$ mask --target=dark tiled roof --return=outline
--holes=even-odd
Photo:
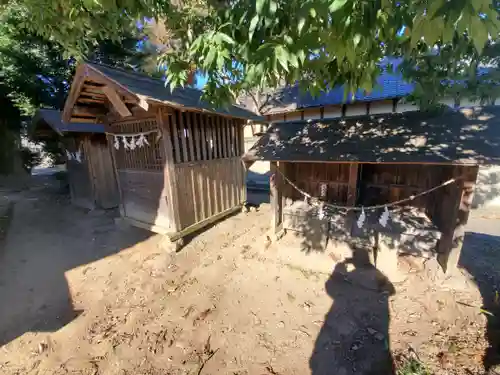
[[[361,116],[330,120],[315,120],[281,123],[275,123],[268,131],[242,158],[247,161],[263,160],[290,161],[380,162],[454,163],[461,164],[500,164],[500,107],[486,107],[460,112],[448,110],[441,113],[431,113],[418,111],[374,116]]]
[[[200,109],[216,113],[228,115],[235,117],[259,121],[263,120],[263,118],[246,109],[236,105],[230,105],[226,108],[215,108],[208,103],[201,100],[202,91],[191,88],[177,88],[172,92],[165,86],[165,82],[159,79],[152,78],[145,75],[103,65],[88,63],[88,65],[123,86],[134,94],[144,96],[157,101],[163,102],[166,104],[170,103],[187,108]]]
[[[32,123],[35,128],[40,121],[44,121],[46,123],[56,132],[61,135],[65,133],[71,132],[90,133],[104,133],[104,125],[100,124],[86,123],[64,123],[62,120],[62,112],[52,109],[39,109],[33,118]]]
[[[361,102],[390,99],[403,97],[412,93],[414,89],[414,84],[404,81],[401,75],[385,72],[377,78],[376,83],[372,92],[368,93],[361,89],[357,90],[354,94],[350,93],[345,97],[344,86],[336,86],[331,90],[320,93],[316,98],[307,93],[301,93],[298,85],[291,86],[280,89],[275,95],[267,109],[266,114],[277,113],[298,109],[330,105],[347,104],[354,102]]]

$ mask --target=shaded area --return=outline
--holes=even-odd
[[[340,374],[344,375],[355,374],[393,374],[393,364],[389,344],[389,297],[395,293],[394,287],[383,274],[370,264],[368,254],[364,249],[355,249],[353,257],[337,264],[331,276],[325,284],[326,293],[333,299],[333,304],[326,316],[322,327],[316,339],[314,349],[310,359],[310,368],[313,375]]]
[[[78,209],[70,205],[68,197],[61,194],[57,181],[49,177],[40,177],[42,184],[26,192],[14,194],[9,197],[14,203],[13,216],[9,232],[0,255],[0,334],[0,345],[3,345],[29,331],[54,331],[60,329],[78,316],[81,312],[74,309],[70,290],[65,276],[65,272],[116,253],[148,238],[151,233],[131,228],[126,231],[119,231],[114,224],[115,211],[91,211]]]
[[[465,236],[460,261],[460,265],[472,276],[480,291],[487,320],[486,339],[488,340],[489,346],[484,354],[483,361],[486,371],[493,369],[499,370],[498,365],[500,365],[500,301],[497,293],[500,293],[500,236],[498,235],[474,232],[467,232]],[[485,232],[490,232],[492,228],[496,233],[500,233],[500,221],[496,220],[477,220],[476,226],[482,226]],[[473,229],[480,230],[478,227]]]
[[[457,112],[449,110],[430,112],[416,111],[399,114],[394,113],[374,116],[360,116],[341,119],[299,121],[273,124],[268,131],[243,157],[249,163],[258,160],[293,161],[379,162],[444,163],[484,164],[500,164],[500,130],[499,123],[500,107],[485,107]]]

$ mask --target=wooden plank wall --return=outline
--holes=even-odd
[[[350,163],[302,163],[280,163],[280,169],[283,173],[286,165],[286,176],[292,181],[296,183],[299,188],[315,197],[320,198],[333,203],[345,204],[348,199],[350,170]],[[293,200],[303,199],[302,195],[294,189],[288,184],[284,182],[284,196]],[[322,192],[327,194],[322,196]]]
[[[438,185],[446,180],[450,170],[449,166],[414,164],[361,164],[361,177],[358,204],[367,205],[382,204],[388,202],[392,202],[403,199]],[[411,202],[411,206],[427,209],[430,201],[435,201],[437,198],[435,193],[420,197]]]
[[[88,155],[89,160],[94,183],[94,194],[97,206],[107,209],[117,207],[119,203],[119,194],[111,157],[111,153],[104,135],[96,135],[90,138],[90,151]]]
[[[76,137],[71,137],[66,140],[66,147],[69,152],[74,153],[80,151],[82,160],[81,164],[75,160],[67,160],[67,167],[72,203],[78,206],[86,208],[93,209],[95,205],[93,181],[89,166],[88,156],[91,149],[88,137],[84,136],[74,136]]]
[[[217,214],[242,204],[246,200],[243,193],[244,183],[244,170],[240,158],[228,158],[226,159],[213,160],[209,162],[182,163],[175,166],[175,170],[178,186],[178,207],[180,215],[181,227],[183,229],[207,219]]]
[[[168,203],[167,198],[164,193],[164,179],[163,172],[159,172],[140,170],[129,170],[118,170],[119,182],[121,189],[125,216],[143,223],[157,226],[166,229],[171,228],[171,221],[168,214]]]
[[[168,206],[169,202],[164,188],[165,181],[164,170],[165,160],[164,149],[157,133],[152,133],[146,136],[149,146],[126,151],[121,143],[119,150],[113,149],[118,179],[118,183],[121,194],[123,212],[124,216],[148,225],[160,227],[165,232],[172,228],[172,221],[169,214]],[[115,134],[126,133],[135,133],[157,129],[159,129],[155,117],[116,122],[110,125],[111,132]]]
[[[204,221],[218,214],[240,205],[246,200],[245,181],[244,169],[240,157],[244,151],[243,124],[241,120],[221,116],[173,110],[168,114],[168,119],[164,121],[164,125],[171,136],[172,155],[174,159],[174,169],[178,201],[178,207],[181,230]]]

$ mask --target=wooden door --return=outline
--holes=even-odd
[[[90,149],[88,157],[91,167],[96,205],[101,208],[107,209],[117,207],[119,203],[119,193],[112,162],[110,149],[108,147],[106,140],[103,136],[94,136],[89,143]]]
[[[72,203],[78,206],[91,209],[95,208],[95,201],[93,191],[93,183],[88,162],[88,154],[87,139],[78,137],[74,137],[67,140],[66,144],[69,155],[67,159],[67,169]]]

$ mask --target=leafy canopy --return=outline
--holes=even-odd
[[[209,78],[204,89],[207,98],[221,102],[230,101],[243,92],[273,88],[286,83],[298,83],[313,94],[338,84],[346,84],[347,90],[353,92],[359,87],[370,91],[380,70],[379,61],[385,56],[404,56],[405,75],[424,80],[421,92],[426,96],[429,82],[440,87],[436,94],[444,93],[443,82],[457,81],[467,77],[476,76],[478,67],[492,60],[482,51],[495,49],[500,26],[497,1],[487,0],[233,0],[227,1],[205,0],[18,0],[29,15],[25,25],[45,37],[60,44],[69,55],[84,57],[98,41],[108,38],[117,42],[140,22],[151,19],[153,25],[162,25],[158,48],[158,63],[168,66],[166,75],[171,87],[185,84],[193,70],[201,71]],[[426,66],[427,74],[421,74]]]

